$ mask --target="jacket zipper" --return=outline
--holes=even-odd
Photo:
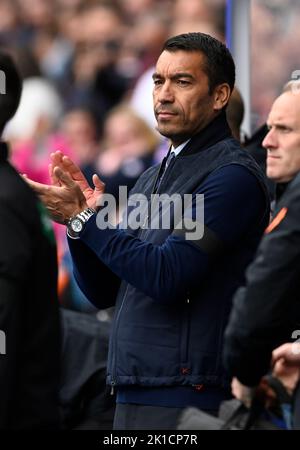
[[[114,389],[116,385],[116,362],[117,342],[117,332],[119,324],[119,320],[122,308],[123,308],[124,303],[127,293],[129,286],[128,284],[127,284],[125,292],[123,296],[121,305],[116,318],[116,323],[114,331],[114,336],[112,360],[112,373],[111,386],[111,390],[110,394],[113,395],[114,393]]]
[[[188,360],[189,337],[190,329],[190,298],[189,293],[185,301],[184,321],[185,319],[184,326],[184,330],[182,338],[181,351],[181,363],[186,363]],[[183,367],[182,370],[184,369]]]
[[[123,296],[122,302],[115,321],[116,325],[114,331],[114,340],[112,360],[112,376],[110,384],[111,385],[111,389],[110,394],[114,396],[114,392],[116,384],[116,363],[117,341],[117,333],[119,322],[121,311],[122,310],[129,286],[128,283],[125,292]],[[162,168],[162,166],[161,166],[156,176],[151,194],[156,193],[157,186],[156,186],[158,179],[161,174]],[[140,237],[143,232],[143,229],[148,219],[148,216],[146,216],[144,223],[142,227],[139,231],[136,237]],[[170,165],[175,162],[171,161]]]

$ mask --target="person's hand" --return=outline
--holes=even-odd
[[[262,377],[259,384],[256,389],[255,392],[255,398],[259,400],[261,404],[263,404],[266,409],[272,409],[276,404],[277,397],[276,393],[273,388],[269,385],[268,377]]]
[[[248,408],[250,408],[255,391],[255,388],[250,387],[246,386],[239,382],[240,381],[236,378],[232,378],[231,388],[233,396],[237,398],[239,400]]]
[[[59,167],[63,171],[69,175],[71,179],[75,182],[82,192],[85,198],[88,207],[92,208],[96,210],[99,208],[99,202],[101,195],[104,193],[105,185],[95,173],[93,176],[94,189],[90,187],[85,177],[79,167],[68,157],[63,155],[60,151],[56,151],[50,155],[51,160],[51,164],[49,166],[49,173],[52,185],[56,186],[60,186],[60,180],[56,176],[54,172],[54,167]]]
[[[273,375],[279,379],[285,387],[290,394],[292,394],[297,384],[300,379],[300,345],[297,343],[286,343],[275,349],[272,354],[273,371]]]
[[[55,181],[55,185],[50,186],[39,183],[29,179],[25,174],[24,178],[29,185],[36,193],[44,204],[49,212],[52,219],[57,222],[62,224],[66,224],[70,218],[81,212],[88,207],[85,197],[77,184],[72,180],[68,174],[64,172],[58,167],[54,167],[52,171],[52,176]]]

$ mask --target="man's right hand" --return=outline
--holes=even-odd
[[[274,350],[272,354],[273,371],[273,375],[278,378],[279,378],[289,393],[292,394],[296,386],[300,379],[300,344],[295,342],[296,343],[287,343],[282,345]]]
[[[63,171],[69,174],[69,175],[78,186],[82,192],[84,196],[89,207],[98,210],[99,208],[99,200],[102,194],[104,193],[105,185],[95,173],[93,176],[94,189],[89,185],[85,177],[79,167],[68,157],[64,155],[58,150],[50,155],[51,160],[51,164],[49,164],[49,173],[52,184],[56,186],[60,186],[60,183],[58,179],[55,175],[53,169],[57,166]]]

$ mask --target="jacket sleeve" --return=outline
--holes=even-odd
[[[255,259],[248,269],[246,275],[246,286],[238,290],[234,298],[234,303],[229,322],[225,333],[224,358],[224,363],[231,375],[237,377],[241,383],[251,386],[256,385],[260,379],[270,368],[271,353],[274,348],[291,338],[292,331],[297,327],[296,323],[300,315],[299,291],[300,287],[300,189],[289,198],[287,208],[283,207],[275,217],[272,223],[276,225],[262,240]]]
[[[74,275],[79,287],[92,304],[98,308],[104,309],[109,307],[114,306],[121,280],[104,264],[101,261],[93,251],[81,241],[68,238],[68,242],[72,258]]]
[[[98,268],[102,269],[103,264],[119,277],[137,288],[147,295],[158,301],[169,303],[186,297],[188,291],[200,285],[213,261],[205,248],[200,248],[191,241],[185,240],[175,234],[171,234],[162,245],[156,245],[130,235],[127,231],[119,229],[97,229],[96,218],[92,217],[88,222],[81,236],[82,245],[88,247],[90,251],[95,264],[90,266],[90,270],[94,275],[81,272],[81,278],[84,285],[89,285],[91,296],[93,289],[97,290],[97,274]],[[265,200],[264,195],[255,177],[246,169],[236,165],[222,168],[211,175],[201,186],[197,192],[204,194],[204,208],[205,232],[207,229],[217,242],[229,249],[237,244],[252,229],[258,225],[265,213]],[[213,257],[218,257],[217,252]]]
[[[0,328],[1,332],[0,359],[0,429],[5,428],[5,424],[14,388],[14,380],[18,373],[18,359],[19,349],[22,344],[22,321],[26,306],[26,294],[24,290],[25,283],[29,276],[28,269],[30,265],[31,245],[31,239],[28,230],[18,214],[1,200],[0,203]]]

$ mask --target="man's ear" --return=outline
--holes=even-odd
[[[214,91],[214,110],[217,111],[221,110],[228,102],[231,94],[230,86],[226,83],[224,83],[217,86]]]

